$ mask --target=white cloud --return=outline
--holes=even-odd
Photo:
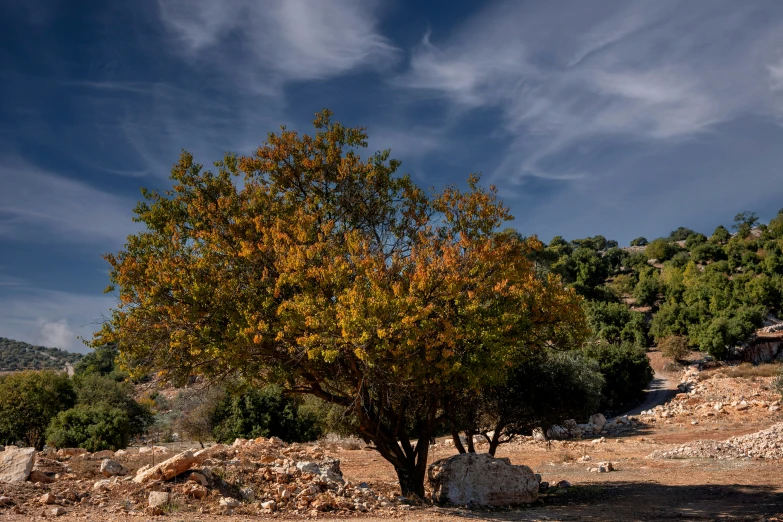
[[[306,0],[277,0],[257,1],[235,0],[220,2],[209,0],[159,0],[161,21],[176,35],[191,58],[214,61],[215,55],[237,74],[250,71],[257,73],[258,82],[275,83],[276,74],[283,80],[301,80],[331,77],[359,67],[382,65],[393,57],[395,50],[388,40],[377,32],[372,2],[353,0],[334,0],[327,2],[313,2]]]
[[[0,165],[0,186],[4,187],[0,192],[0,237],[12,238],[17,240],[80,243],[92,243],[108,241],[116,243],[138,228],[132,221],[134,201],[95,188],[81,182],[41,170],[24,161],[13,161]]]
[[[0,336],[39,345],[81,352],[89,351],[78,338],[90,339],[94,331],[98,330],[103,317],[107,316],[111,307],[116,305],[116,299],[106,295],[94,295],[71,293],[40,289],[26,286],[15,291],[0,294]]]
[[[409,70],[394,81],[398,85],[445,98],[464,112],[478,108],[500,109],[510,144],[496,174],[505,177],[580,177],[580,173],[547,168],[546,163],[570,147],[601,138],[668,143],[685,141],[744,115],[768,115],[774,103],[770,86],[783,86],[783,66],[776,65],[783,42],[783,12],[771,9],[762,24],[758,23],[759,4],[718,1],[672,2],[624,2],[605,1],[569,4],[567,11],[552,3],[525,3],[509,1],[492,4],[449,35],[428,35],[412,55]]]

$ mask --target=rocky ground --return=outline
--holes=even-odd
[[[770,373],[750,368],[735,371],[706,365],[671,374],[683,383],[679,394],[660,407],[620,421],[596,419],[579,428],[585,438],[545,441],[527,437],[501,447],[497,455],[531,467],[545,484],[537,502],[522,508],[486,510],[434,506],[426,499],[422,502],[400,498],[394,470],[374,451],[354,442],[286,445],[277,440],[238,441],[233,446],[215,446],[203,451],[182,452],[187,448],[179,444],[162,449],[137,448],[111,455],[40,454],[32,475],[39,483],[0,484],[0,520],[18,521],[57,517],[61,520],[214,520],[236,522],[241,520],[322,518],[446,520],[783,520],[783,417]],[[430,449],[432,462],[454,454],[454,448],[443,439]],[[119,466],[106,466],[107,457]],[[167,466],[160,463],[176,456]]]

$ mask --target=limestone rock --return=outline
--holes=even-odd
[[[119,475],[124,475],[128,472],[123,465],[116,461],[108,458],[102,461],[100,467],[100,471],[103,475],[103,476],[108,478]]]
[[[39,498],[39,502],[42,504],[47,505],[55,504],[56,502],[56,498],[54,494],[52,493],[46,493]]]
[[[197,472],[193,472],[188,476],[187,481],[190,482],[194,482],[202,486],[207,486],[208,482],[206,476],[202,474]]]
[[[233,508],[238,507],[242,504],[239,500],[232,497],[222,497],[219,502],[219,506],[226,508]]]
[[[49,515],[55,517],[61,516],[66,514],[66,510],[62,507],[57,507],[53,508],[49,511]]]
[[[149,495],[148,500],[148,506],[151,508],[159,508],[169,503],[170,498],[170,494],[167,492],[152,491]]]
[[[154,480],[168,480],[181,474],[190,469],[194,464],[198,464],[198,460],[194,455],[192,451],[187,450],[157,465],[138,473],[133,480],[137,483],[142,483]]]
[[[33,467],[36,456],[36,452],[34,448],[18,448],[14,446],[8,446],[0,455],[0,483],[22,483],[27,479]]]
[[[534,502],[538,499],[539,483],[529,466],[512,465],[508,458],[494,458],[487,454],[465,453],[437,461],[429,466],[428,475],[433,491],[432,497],[435,502],[459,505],[471,504],[478,506],[506,506]]]
[[[603,429],[606,423],[606,419],[604,415],[600,413],[596,413],[590,417],[589,423],[593,428],[594,432],[600,432],[601,429]]]

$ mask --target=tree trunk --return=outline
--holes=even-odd
[[[418,454],[415,462],[409,462],[405,468],[395,468],[397,474],[402,496],[406,496],[415,495],[422,499],[424,498],[424,483],[427,467],[428,449],[425,442],[424,446]]]
[[[459,432],[452,432],[452,438],[455,446],[459,453],[466,453],[466,451],[461,441],[459,436]]]
[[[492,439],[490,440],[488,453],[494,457],[497,449],[500,443],[500,435],[502,430],[504,426],[501,424],[496,424]]]
[[[466,430],[466,441],[468,448],[467,448],[469,453],[475,453],[474,440],[473,441],[474,431],[472,430]]]

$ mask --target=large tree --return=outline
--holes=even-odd
[[[123,250],[106,256],[120,302],[93,341],[96,346],[115,342],[127,367],[153,368],[175,381],[197,374],[213,379],[235,374],[261,382],[279,382],[292,391],[308,393],[350,410],[357,417],[359,434],[396,468],[403,494],[422,494],[430,439],[459,404],[449,399],[505,381],[508,370],[542,347],[582,339],[585,327],[578,296],[563,287],[555,276],[537,277],[530,254],[543,246],[536,239],[496,233],[499,226],[511,218],[493,190],[481,189],[477,176],[470,176],[467,192],[452,187],[428,196],[407,177],[394,175],[399,165],[385,150],[362,160],[357,151],[367,145],[363,128],[348,128],[330,121],[329,111],[316,115],[314,137],[282,129],[249,157],[226,156],[215,173],[202,169],[186,151],[172,170],[173,188],[167,192],[146,191],[135,212],[147,229],[130,236]]]

